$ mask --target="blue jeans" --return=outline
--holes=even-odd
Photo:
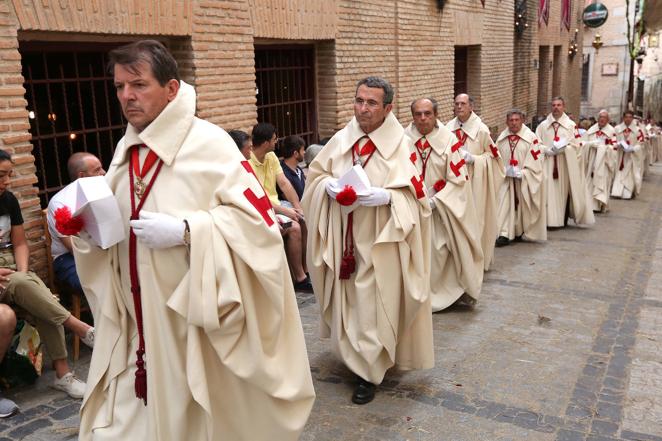
[[[71,253],[66,253],[57,257],[53,262],[53,267],[55,275],[57,279],[70,285],[74,289],[82,292],[82,288],[76,270],[74,258]]]

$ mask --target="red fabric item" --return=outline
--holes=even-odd
[[[357,195],[352,186],[346,185],[341,192],[336,195],[336,201],[341,205],[345,206],[349,206],[353,204],[357,199]]]
[[[510,165],[515,166],[519,165],[518,164],[518,161],[515,159],[511,159],[510,161]]]
[[[559,176],[558,172],[558,168],[557,157],[556,154],[553,158],[554,163],[553,174],[553,179],[556,180],[557,180]]]
[[[138,276],[137,255],[137,239],[132,229],[130,229],[129,246],[129,259],[130,281],[132,295],[133,299],[139,340],[138,344],[136,365],[135,380],[134,385],[136,397],[143,400],[146,407],[147,403],[147,385],[146,370],[144,361],[145,349],[140,281]],[[146,187],[144,193],[136,206],[135,191],[134,173],[138,168],[137,164],[139,157],[137,153],[139,146],[133,146],[133,151],[130,157],[129,172],[130,193],[129,194],[131,206],[131,220],[139,219],[139,214],[163,165],[163,161],[159,160],[155,171]],[[149,168],[143,167],[141,173],[143,178],[149,172]],[[152,162],[150,168],[155,164]]]
[[[410,156],[410,161],[414,164],[416,163],[417,157],[415,152],[412,152]]]
[[[530,151],[535,160],[537,160],[539,155],[540,155],[541,151],[540,150],[534,151],[532,148]]]
[[[446,182],[445,180],[441,179],[434,183],[433,188],[438,192],[445,188]]]
[[[55,210],[54,214],[56,230],[62,234],[68,236],[76,235],[84,228],[84,220],[79,216],[73,217],[71,211],[68,207],[64,206]]]
[[[349,212],[347,220],[347,229],[345,233],[345,240],[344,249],[339,272],[339,280],[348,280],[355,271],[356,269],[356,262],[354,254],[353,227],[353,212]]]
[[[270,217],[269,211],[272,207],[271,201],[265,191],[250,164],[247,160],[245,160],[240,162],[247,172],[253,175],[260,185],[264,193],[262,197],[258,198],[251,189],[246,189],[243,193],[247,199],[259,212],[267,224],[269,226],[274,225],[274,220]]]
[[[492,144],[490,145],[490,149],[494,158],[500,157],[499,156],[499,152],[496,146]]]

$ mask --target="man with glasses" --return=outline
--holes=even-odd
[[[474,101],[472,97],[464,93],[458,95],[454,101],[454,108],[455,118],[445,124],[456,136],[460,142],[460,151],[463,157],[463,164],[467,165],[473,198],[480,225],[480,231],[481,245],[484,257],[484,270],[488,270],[494,258],[494,248],[497,235],[497,226],[498,192],[505,178],[505,167],[498,150],[490,135],[489,129],[474,111]],[[475,299],[465,296],[460,301],[471,306],[475,305]]]
[[[393,87],[386,81],[377,77],[368,77],[358,82],[354,102],[354,118],[330,140],[311,164],[302,203],[308,224],[315,225],[308,236],[308,264],[315,293],[321,306],[321,332],[323,337],[330,337],[333,350],[357,377],[358,383],[352,397],[354,404],[366,404],[374,398],[376,386],[381,383],[387,370],[395,365],[404,370],[431,368],[434,363],[429,285],[430,259],[430,209],[424,185],[409,157],[408,140],[401,125],[392,113]],[[347,176],[349,170],[358,180],[345,181],[341,188],[338,179]],[[368,179],[360,179],[363,172]]]

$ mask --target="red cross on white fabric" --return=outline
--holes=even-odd
[[[423,189],[423,179],[421,178],[417,179],[414,175],[411,179],[411,182],[415,189],[417,199],[420,199],[424,197],[425,193]]]
[[[539,155],[540,155],[541,151],[541,150],[534,151],[532,148],[530,151],[535,160],[537,160]]]
[[[275,223],[270,214],[272,206],[270,201],[263,188],[264,195],[262,197],[258,197],[249,187],[243,193],[246,198],[259,212],[268,226],[272,226]],[[242,164],[246,171],[251,174],[259,181],[248,161],[241,161]]]
[[[460,175],[460,168],[465,164],[465,160],[463,159],[462,159],[456,164],[454,164],[451,160],[450,163],[450,167],[456,177],[459,177]]]

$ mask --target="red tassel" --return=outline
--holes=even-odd
[[[346,255],[342,257],[339,275],[339,280],[348,280],[352,274],[356,269],[356,263],[354,255]]]
[[[515,159],[511,159],[510,161],[510,165],[515,166],[519,165],[518,164],[518,161]]]
[[[336,195],[336,201],[341,205],[345,206],[349,206],[353,204],[357,199],[357,195],[354,188],[346,184],[342,191]]]
[[[64,206],[59,208],[54,212],[55,224],[57,231],[66,236],[70,236],[78,234],[84,228],[84,220],[79,216],[73,217],[71,211],[68,207]]]
[[[624,169],[624,152],[621,157],[621,163],[620,161],[619,171]]]
[[[558,157],[554,156],[554,162],[553,175],[553,179],[556,180],[557,180],[559,175],[558,174],[557,158]]]
[[[135,375],[135,389],[136,397],[143,400],[145,405],[147,405],[147,384],[146,371],[144,367],[144,362],[143,358],[144,350],[138,349],[136,353],[137,353],[137,359],[136,363],[137,369]]]

